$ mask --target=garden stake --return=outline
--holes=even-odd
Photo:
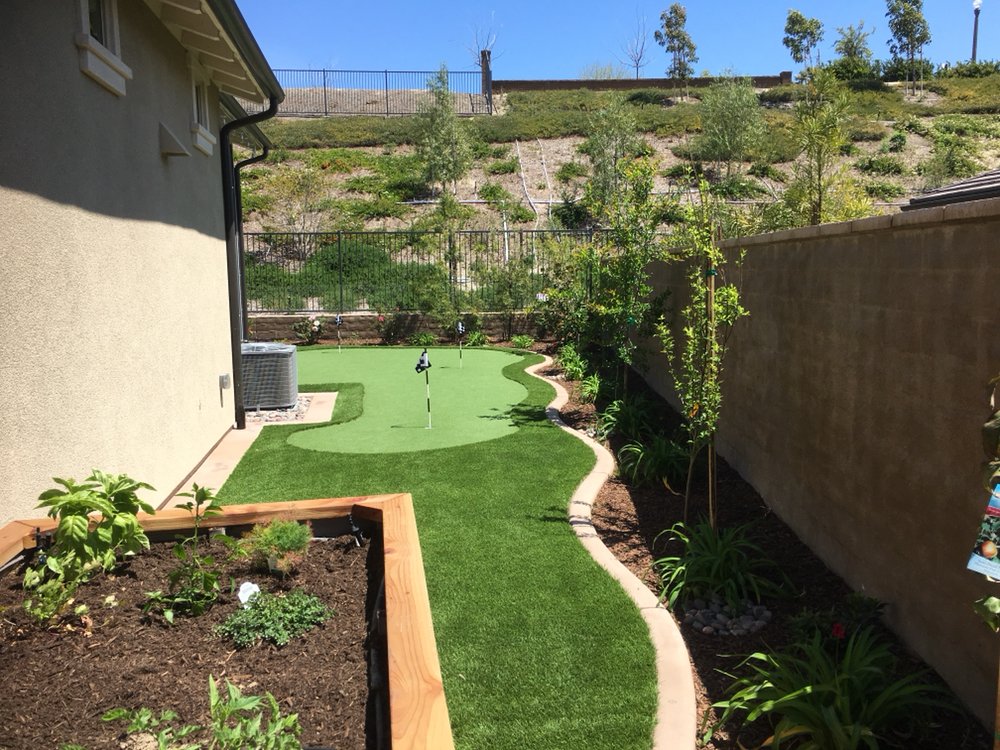
[[[429,382],[429,370],[431,366],[426,347],[421,354],[415,369],[418,374],[422,372],[425,374],[428,423],[427,429],[432,429],[431,418],[431,406]]]

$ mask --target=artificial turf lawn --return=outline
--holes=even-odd
[[[290,444],[306,449],[345,453],[393,453],[435,449],[494,439],[513,433],[517,428],[510,415],[513,406],[525,397],[526,391],[518,382],[497,376],[503,367],[519,358],[507,352],[476,349],[464,352],[460,361],[458,348],[432,348],[428,355],[432,366],[425,374],[417,374],[414,368],[422,350],[405,348],[367,348],[350,347],[339,351],[335,348],[311,349],[298,352],[299,382],[304,386],[326,383],[333,379],[343,382],[363,382],[365,390],[364,412],[360,417],[348,423],[298,431],[288,439]],[[432,426],[429,430],[426,396],[428,376],[430,380]]]
[[[441,449],[402,453],[335,453],[300,449],[286,439],[304,428],[294,425],[270,426],[263,431],[220,492],[223,502],[269,501],[400,492],[413,495],[445,688],[456,744],[460,750],[625,750],[649,748],[656,705],[654,654],[643,619],[621,588],[596,565],[576,539],[567,522],[567,503],[576,485],[595,463],[591,449],[546,421],[543,408],[552,398],[553,388],[523,372],[524,367],[540,359],[534,355],[511,361],[501,373],[527,390],[524,399],[509,411],[517,430],[498,439]],[[372,407],[366,384],[337,383],[335,367],[324,384],[319,373],[311,373],[309,390],[339,390],[332,422],[345,426]],[[411,368],[399,372],[400,381],[418,378]]]

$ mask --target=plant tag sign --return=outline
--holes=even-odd
[[[995,579],[1000,579],[1000,483],[993,488],[980,528],[967,568]]]

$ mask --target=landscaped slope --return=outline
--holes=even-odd
[[[309,120],[276,119],[265,126],[277,146],[266,163],[244,170],[244,204],[248,230],[301,231],[337,230],[432,229],[441,226],[434,195],[427,187],[412,145],[418,135],[417,118],[340,117]],[[934,81],[921,93],[905,96],[898,88],[849,94],[848,139],[838,162],[874,202],[873,212],[889,211],[924,188],[981,169],[995,168],[1000,158],[1000,122],[996,92],[1000,89],[1000,75],[981,79],[945,79]],[[468,228],[511,227],[548,227],[555,223],[551,209],[565,198],[579,198],[589,171],[587,156],[579,151],[593,114],[608,103],[610,95],[599,91],[513,93],[500,101],[501,114],[464,121],[473,145],[473,168],[457,183],[455,195],[463,205],[447,219]],[[627,97],[637,127],[660,168],[655,187],[660,192],[676,192],[687,187],[677,176],[687,167],[698,168],[694,146],[701,126],[699,101],[673,99],[661,91],[637,91]],[[760,93],[768,129],[765,152],[757,156],[757,165],[748,176],[749,162],[738,168],[747,186],[723,192],[726,197],[768,202],[780,195],[790,177],[797,150],[791,131],[793,99],[802,95],[798,87],[783,87]]]

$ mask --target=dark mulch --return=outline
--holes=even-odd
[[[741,636],[706,635],[688,626],[680,626],[692,661],[700,720],[707,716],[709,726],[719,718],[710,705],[724,699],[732,681],[719,671],[732,672],[745,654],[770,649],[782,650],[794,642],[788,619],[805,609],[828,612],[834,604],[842,603],[851,589],[824,565],[768,507],[756,491],[720,458],[718,462],[718,520],[722,527],[753,523],[756,541],[766,555],[780,565],[799,594],[793,598],[764,601],[774,615],[772,622],[756,634]],[[664,488],[634,487],[617,478],[605,484],[594,506],[593,520],[600,537],[617,558],[659,595],[659,580],[652,567],[653,561],[666,553],[665,538],[657,535],[683,518],[683,497],[670,495]],[[993,747],[989,735],[976,718],[967,712],[919,711],[930,725],[921,736],[908,737],[904,744],[909,750],[982,749]],[[738,747],[737,737],[744,747],[754,747],[769,737],[766,721],[758,721],[759,727],[726,726],[716,732],[705,748],[732,750]],[[579,430],[592,429],[596,411],[593,405],[580,403],[575,383],[565,383],[571,399],[562,412],[564,421]],[[891,640],[903,674],[928,668],[886,629],[882,631]],[[679,423],[677,415],[654,393],[639,383],[631,387],[643,390],[657,404],[666,430]],[[705,513],[704,477],[696,480],[688,516],[696,520]],[[545,373],[550,376],[559,372],[554,368]],[[933,673],[929,679],[939,682]]]
[[[33,624],[21,607],[20,576],[10,570],[0,581],[0,673],[4,677],[0,710],[0,747],[11,750],[61,747],[61,743],[76,742],[91,750],[118,748],[123,723],[102,723],[101,714],[114,707],[173,709],[185,723],[208,724],[208,676],[233,682],[247,695],[274,694],[284,713],[299,713],[303,744],[362,750],[366,747],[366,703],[368,698],[366,652],[367,549],[357,549],[351,538],[313,542],[309,553],[296,572],[285,580],[252,570],[246,559],[226,564],[226,592],[209,612],[198,618],[178,617],[174,626],[151,620],[141,612],[147,590],[166,589],[166,574],[177,565],[169,544],[161,543],[122,566],[114,575],[102,575],[78,590],[77,602],[89,605],[89,619],[76,618],[57,630],[46,631]],[[336,613],[329,621],[281,648],[266,643],[242,651],[211,633],[240,603],[227,587],[231,576],[237,585],[249,579],[272,593],[298,586],[321,600]],[[111,594],[119,603],[111,609],[101,604]],[[218,560],[226,558],[220,544],[212,544]]]

